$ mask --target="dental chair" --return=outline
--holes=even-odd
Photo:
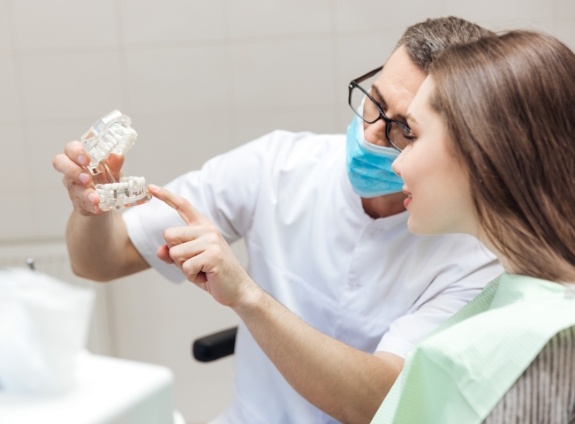
[[[234,354],[236,337],[238,327],[233,327],[222,331],[204,336],[195,340],[192,345],[192,354],[195,359],[200,362],[211,362],[216,360]]]

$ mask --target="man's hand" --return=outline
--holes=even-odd
[[[72,141],[67,144],[63,153],[54,156],[52,163],[55,170],[63,174],[63,183],[67,190],[75,211],[80,214],[85,216],[102,214],[102,212],[99,206],[100,199],[98,194],[95,190],[95,182],[93,178],[86,168],[90,161],[89,157],[82,145],[79,141]],[[123,164],[124,160],[123,156],[111,154],[106,160],[106,164],[114,179],[119,180],[120,170]]]
[[[232,250],[221,234],[211,221],[202,215],[185,199],[170,192],[166,189],[153,185],[149,185],[148,189],[151,194],[177,211],[185,222],[186,226],[169,228],[164,231],[164,237],[166,244],[158,248],[157,256],[166,263],[174,263],[181,269],[187,279],[208,292],[221,304],[232,307],[247,299],[249,295],[261,289],[252,281],[238,261]]]

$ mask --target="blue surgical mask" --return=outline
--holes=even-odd
[[[399,156],[400,152],[393,148],[381,146],[370,143],[365,139],[364,134],[363,122],[358,116],[354,116],[352,123],[348,126],[347,133],[347,173],[353,189],[355,193],[364,198],[371,198],[398,192],[402,190],[403,182],[401,178],[392,170],[391,166],[394,160]]]

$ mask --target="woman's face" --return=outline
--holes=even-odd
[[[408,227],[414,234],[427,235],[454,233],[464,233],[476,235],[475,215],[466,171],[464,167],[457,159],[451,149],[445,125],[440,115],[429,107],[429,99],[434,89],[434,83],[432,77],[427,77],[408,108],[407,122],[412,130],[413,141],[393,163],[393,170],[404,179],[403,191],[408,196],[404,204],[409,213]]]

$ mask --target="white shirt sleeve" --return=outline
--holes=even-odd
[[[166,185],[167,189],[187,199],[197,209],[215,223],[227,241],[231,243],[241,238],[252,223],[253,208],[257,201],[260,180],[266,177],[266,170],[273,159],[277,143],[270,143],[268,139],[273,133],[209,160],[199,171],[192,171],[177,178]],[[185,278],[175,265],[168,265],[156,257],[157,248],[164,244],[163,232],[166,228],[185,225],[183,220],[173,209],[154,198],[150,202],[127,210],[123,215],[131,241],[149,264],[170,281],[181,282]]]
[[[260,184],[263,179],[274,178],[274,162],[281,160],[282,150],[292,140],[303,136],[307,133],[292,134],[281,131],[276,131],[208,160],[199,171],[192,171],[177,178],[166,185],[167,189],[183,197],[216,225],[229,244],[240,239],[246,234],[253,222],[253,216],[260,192]],[[130,239],[136,248],[148,263],[170,281],[179,282],[184,281],[184,277],[176,265],[168,265],[156,257],[156,250],[164,243],[163,232],[166,228],[185,225],[182,218],[171,208],[155,198],[146,204],[131,208],[123,214]]]
[[[479,294],[485,285],[500,275],[503,271],[495,256],[473,237],[465,235],[450,235],[446,237],[454,241],[448,249],[444,243],[442,250],[434,253],[431,262],[435,262],[439,266],[428,271],[432,281],[407,313],[394,320],[378,345],[377,351],[383,351],[390,352],[403,357],[420,341],[451,316]]]

